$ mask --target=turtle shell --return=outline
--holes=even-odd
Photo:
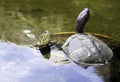
[[[99,63],[104,63],[110,59],[112,58],[113,54],[112,50],[103,42],[94,36],[90,34],[82,34],[78,33],[76,34],[75,34],[69,37],[63,45],[62,47],[64,51],[71,60],[77,63],[83,62],[84,63],[96,64]]]
[[[90,35],[94,35],[92,36],[96,37],[108,45],[112,50],[115,56],[116,55],[120,60],[119,52],[120,54],[119,50],[120,52],[120,41],[117,40],[109,36],[103,34],[93,33],[86,32],[86,34]],[[49,40],[51,41],[48,41],[54,45],[59,45],[57,47],[61,48],[61,47],[67,39],[69,36],[70,38],[70,36],[75,34],[75,32],[60,32],[56,33],[51,33],[49,36]],[[38,47],[38,46],[43,49],[45,46],[46,48],[46,43],[44,46],[39,44],[37,44],[32,46],[37,47]],[[50,51],[48,50],[46,49],[46,51]]]

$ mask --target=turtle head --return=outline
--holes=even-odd
[[[90,10],[87,8],[85,8],[85,9],[81,11],[77,18],[76,27],[76,33],[84,33],[83,28],[84,30],[84,27],[88,20],[90,15]]]

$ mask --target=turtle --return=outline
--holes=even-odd
[[[63,52],[63,49],[61,47],[68,37],[69,37],[74,34],[76,33],[74,32],[64,32],[50,33],[50,31],[48,30],[44,32],[40,35],[39,39],[39,43],[38,43],[35,45],[33,45],[34,47],[35,48],[39,50],[40,50],[40,53],[41,51],[43,57],[46,59],[50,59],[52,55],[53,56],[55,55],[51,54],[50,54],[53,49],[54,52],[54,49],[50,47],[56,46],[56,48],[60,50],[57,51],[62,50]],[[115,39],[115,38],[112,37],[107,35],[95,33],[87,32],[84,33],[89,34],[90,34],[98,38],[108,45],[112,50],[114,54],[114,58],[109,62],[111,63],[113,60],[115,58],[117,58],[120,62],[120,41]],[[67,54],[65,56],[62,54],[61,56],[63,55],[63,59],[62,61],[62,58],[60,62],[59,59],[57,62],[55,61],[54,63],[62,63],[61,62],[65,64],[67,63],[65,62],[69,63],[71,62],[69,57],[66,56]],[[79,64],[81,63],[76,63],[76,64],[81,66],[86,69],[87,67],[95,65],[100,65],[98,64],[90,64],[90,62],[87,63],[85,63]],[[46,39],[50,41],[46,41],[45,37],[49,38],[50,39]],[[64,57],[67,57],[65,58],[68,59],[69,60],[64,60],[65,59]],[[57,53],[56,56],[57,58]],[[89,63],[89,65],[87,64]],[[45,39],[42,39],[43,38]]]
[[[49,59],[50,57],[51,48],[50,47],[50,32],[47,30],[46,30],[40,35],[39,35],[38,39],[39,37],[39,41],[35,42],[31,45],[29,46],[32,48],[36,48],[34,49],[40,50],[40,51],[44,58]]]
[[[88,32],[84,32],[84,27],[88,20],[89,19],[90,11],[88,8],[85,8],[79,15],[77,18],[76,31],[77,32],[64,32],[50,33],[49,30],[46,31],[42,33],[39,37],[39,44],[33,46],[38,47],[39,47],[39,49],[44,57],[45,56],[51,51],[51,46],[56,46],[66,54],[68,59],[69,61],[69,59],[75,63],[82,66],[86,68],[89,66],[99,64],[105,64],[106,62],[107,61],[111,59],[113,55],[113,51],[116,54],[120,53],[119,52],[120,46],[118,44],[120,44],[120,42],[116,40],[115,41],[112,37],[102,34],[92,33]],[[77,52],[82,52],[80,51],[76,51],[77,49],[77,48],[82,50],[83,49],[84,51],[85,46],[86,48],[85,52],[84,52],[80,54],[76,53]],[[94,54],[90,54],[93,52],[88,50],[90,49],[88,48],[94,49],[92,50],[96,49],[96,53],[95,51]],[[86,52],[91,52],[91,53],[87,55],[87,54],[84,55],[83,53],[87,53]],[[88,44],[89,43],[93,45],[90,48]],[[76,46],[73,44],[71,44],[72,42],[77,44],[77,46]],[[80,43],[80,42],[84,40],[84,42]],[[82,46],[80,45],[84,43],[84,45]],[[50,54],[49,53],[49,58],[46,59],[48,59],[50,58]],[[98,46],[100,46],[99,49],[98,48],[97,50]],[[82,39],[80,38],[81,36],[82,38]],[[74,53],[75,55],[72,54]],[[81,54],[82,54],[82,58],[81,55]],[[118,43],[116,44],[114,43]],[[70,50],[71,49],[73,50]],[[101,53],[103,54],[100,54]]]
[[[113,54],[112,50],[102,41],[100,40],[96,37],[90,34],[88,34],[84,33],[84,29],[85,25],[87,22],[90,16],[90,9],[88,8],[84,8],[86,9],[83,9],[80,13],[77,18],[76,29],[76,33],[70,36],[65,42],[62,47],[63,50],[70,59],[74,62],[78,64],[83,65],[85,62],[87,66],[97,64],[104,64],[109,60],[112,58]]]

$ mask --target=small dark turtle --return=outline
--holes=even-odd
[[[63,45],[62,47],[64,51],[71,60],[78,64],[83,64],[85,63],[89,65],[101,63],[105,63],[107,61],[112,58],[113,54],[112,50],[103,42],[94,36],[93,35],[84,33],[84,27],[88,20],[89,19],[90,11],[88,8],[85,8],[79,15],[77,18],[76,31],[76,33],[75,34],[70,36]]]
[[[39,41],[35,43],[32,45],[30,46],[33,48],[37,48],[35,49],[40,50],[41,54],[45,57],[43,58],[49,59],[50,57],[50,51],[51,53],[50,45],[51,47],[50,42],[50,32],[47,30],[43,32],[39,37]]]

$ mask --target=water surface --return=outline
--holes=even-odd
[[[81,67],[73,63],[69,63],[65,64],[64,62],[60,62],[58,61],[66,59],[66,56],[65,58],[62,51],[60,51],[52,50],[51,54],[52,54],[50,59],[49,60],[44,58],[38,50],[31,48],[27,46],[20,46],[13,43],[7,42],[9,43],[4,42],[0,42],[0,81],[3,82],[49,82],[47,81],[52,82],[80,82],[78,81],[83,82],[104,82],[101,76],[99,76],[96,72],[98,71],[93,67],[89,67],[88,69],[84,69]],[[57,58],[57,59],[55,58],[56,56]],[[57,55],[56,53],[57,51]]]
[[[44,58],[41,54],[40,51],[29,47],[29,45],[32,45],[38,42],[39,42],[38,36],[46,30],[48,30],[52,33],[70,31],[74,31],[75,29],[76,18],[82,9],[86,7],[89,7],[91,11],[91,15],[90,19],[87,24],[85,30],[86,32],[90,32],[104,34],[112,37],[115,39],[120,40],[120,23],[119,25],[120,19],[119,11],[120,5],[120,1],[118,0],[111,0],[113,1],[105,0],[91,0],[93,1],[85,0],[51,0],[0,0],[0,40],[1,38],[0,45],[0,82],[49,82],[63,82],[118,82],[120,81],[119,76],[120,78],[120,61],[115,57],[112,59],[110,64],[105,65],[101,66],[89,67],[88,69],[84,69],[80,66],[77,65],[73,63],[69,63],[57,62],[60,60],[66,59],[65,55],[62,51],[58,51],[54,50],[51,52],[52,56],[49,60]]]

